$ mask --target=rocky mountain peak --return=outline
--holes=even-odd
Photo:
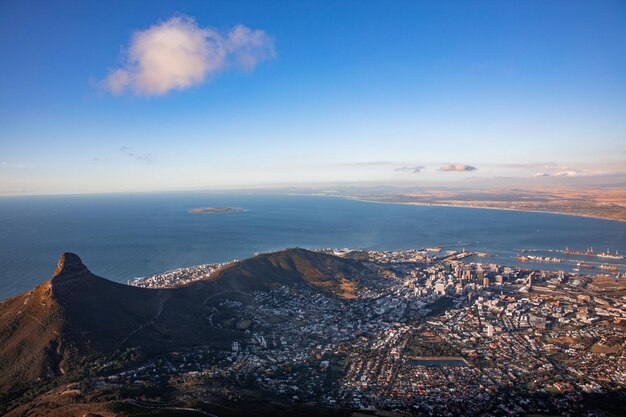
[[[84,277],[91,276],[90,272],[84,264],[79,256],[73,253],[66,252],[61,255],[58,261],[56,269],[52,278],[53,283],[69,282]]]

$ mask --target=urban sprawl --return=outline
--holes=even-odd
[[[100,384],[146,384],[163,379],[174,380],[184,386],[201,398],[210,386],[212,394],[237,403],[244,385],[295,404],[302,403],[365,410],[394,410],[417,415],[522,415],[529,413],[587,414],[584,397],[624,390],[626,386],[626,277],[622,274],[596,276],[494,265],[474,252],[446,251],[437,248],[394,252],[326,249],[320,251],[363,261],[370,271],[359,278],[365,284],[349,297],[340,298],[303,284],[281,286],[253,293],[253,303],[224,298],[209,319],[215,327],[236,328],[246,336],[223,351],[198,348],[192,352],[174,352],[138,368],[103,377]],[[172,287],[206,277],[222,264],[187,268],[131,281],[131,285],[146,287]]]

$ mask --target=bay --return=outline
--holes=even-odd
[[[180,267],[246,258],[257,252],[271,251],[289,247],[320,248],[355,248],[389,250],[443,246],[488,252],[491,256],[480,261],[531,267],[514,259],[521,249],[562,249],[566,246],[580,251],[592,245],[596,250],[610,249],[626,253],[626,223],[606,220],[552,214],[479,209],[372,203],[327,196],[194,193],[166,193],[112,194],[68,196],[0,197],[0,300],[25,291],[50,277],[62,252],[76,252],[94,273],[119,282]],[[190,209],[198,207],[237,207],[243,211],[228,213],[190,213]],[[566,269],[563,265],[541,264],[544,269]]]

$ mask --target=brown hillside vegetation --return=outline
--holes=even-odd
[[[209,279],[211,283],[215,282],[215,288],[224,291],[248,291],[272,283],[286,284],[296,282],[302,282],[340,297],[345,298],[352,298],[356,289],[360,286],[359,276],[364,270],[363,265],[356,261],[316,252],[295,248],[272,253],[261,254],[241,262],[236,263],[214,273]]]

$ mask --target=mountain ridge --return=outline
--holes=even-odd
[[[256,256],[233,264],[217,271],[207,279],[176,288],[158,289],[140,288],[114,282],[93,274],[83,263],[78,255],[67,252],[62,254],[52,277],[31,290],[6,300],[0,306],[0,376],[0,405],[3,397],[28,390],[30,386],[62,379],[70,381],[79,377],[93,363],[104,363],[112,358],[127,358],[135,363],[161,353],[200,346],[208,346],[214,349],[229,349],[231,342],[242,337],[242,330],[216,327],[207,317],[218,308],[222,299],[242,297],[249,300],[253,292],[281,285],[306,285],[338,297],[350,298],[352,290],[358,286],[358,277],[365,269],[360,263],[326,254],[295,248]],[[350,291],[345,289],[346,282],[350,283]]]

